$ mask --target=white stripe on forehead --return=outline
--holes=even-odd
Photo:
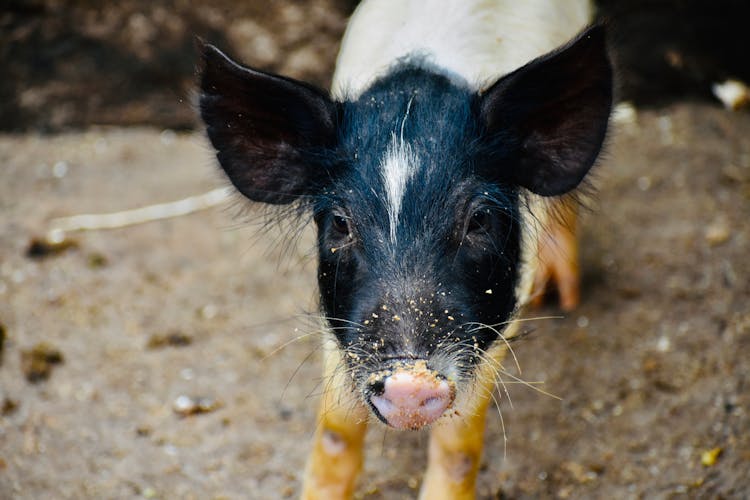
[[[396,239],[396,231],[407,182],[415,173],[418,160],[410,145],[406,143],[394,133],[381,163],[381,171],[387,197],[387,209],[389,218],[390,236],[391,241],[395,243]]]
[[[389,225],[391,242],[396,243],[396,229],[407,182],[413,175],[417,167],[418,159],[409,144],[404,142],[404,128],[410,112],[414,96],[409,99],[405,114],[401,122],[399,138],[393,132],[391,141],[381,163],[381,169],[386,191],[388,202]]]

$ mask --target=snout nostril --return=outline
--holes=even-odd
[[[370,383],[369,389],[372,395],[377,396],[382,396],[385,390],[385,381],[381,378]]]
[[[436,397],[430,397],[426,399],[420,403],[420,407],[430,408],[439,406],[443,404],[445,398],[438,397],[434,396]]]

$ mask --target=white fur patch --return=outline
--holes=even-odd
[[[492,83],[498,78],[567,41],[590,21],[592,8],[590,0],[368,0],[362,2],[353,14],[346,31],[338,58],[332,90],[337,97],[357,97],[376,78],[386,72],[393,62],[410,54],[419,54],[448,73],[459,75],[475,88],[480,89]]]
[[[393,132],[391,142],[381,162],[381,171],[387,197],[387,209],[389,218],[390,240],[395,243],[396,239],[396,231],[407,182],[414,174],[417,167],[418,159],[409,144],[404,142],[403,137],[398,137]]]

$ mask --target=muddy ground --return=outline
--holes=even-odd
[[[260,234],[247,220],[258,220],[258,212],[235,203],[184,217],[120,229],[73,235],[78,247],[40,260],[25,256],[31,236],[43,234],[53,216],[112,211],[181,198],[223,185],[200,134],[155,130],[114,128],[52,136],[0,136],[0,321],[7,333],[0,368],[0,498],[276,498],[296,495],[311,437],[319,385],[319,336],[306,312],[315,311],[311,234],[292,240],[273,230]],[[563,319],[536,321],[534,333],[514,346],[526,381],[539,382],[560,401],[515,383],[499,397],[507,435],[507,452],[497,411],[490,414],[479,489],[481,498],[670,498],[675,497],[744,498],[750,490],[750,116],[707,105],[683,104],[656,111],[639,111],[635,123],[621,124],[597,173],[599,193],[582,226],[584,289],[582,307]],[[379,425],[370,433],[366,467],[358,491],[366,498],[414,498],[425,460],[426,434],[385,431]],[[21,354],[43,341],[63,356],[46,381],[30,382],[25,375]],[[182,418],[173,409],[180,395],[208,397],[220,407]],[[720,449],[716,462],[702,465],[705,451]],[[171,334],[175,345],[149,345]],[[529,313],[533,316],[559,314],[551,308]]]
[[[77,246],[44,259],[26,256],[31,238],[45,234],[53,217],[92,212],[107,212],[178,199],[224,185],[200,133],[166,130],[195,124],[188,102],[192,78],[194,25],[250,63],[326,84],[346,14],[356,1],[274,3],[267,10],[250,1],[237,16],[199,1],[200,9],[183,2],[120,2],[108,12],[93,2],[18,1],[0,16],[3,65],[10,75],[0,86],[2,130],[31,130],[26,134],[0,137],[0,498],[279,498],[296,496],[312,434],[320,383],[320,336],[316,332],[313,244],[310,231],[291,239],[285,230],[258,231],[259,211],[238,201],[192,215],[120,229],[73,234]],[[507,370],[561,398],[556,399],[515,383],[498,395],[506,432],[497,411],[490,413],[479,498],[748,498],[750,484],[750,112],[730,113],[712,104],[678,102],[665,107],[639,110],[634,121],[619,124],[596,174],[598,193],[582,223],[583,303],[573,315],[530,323],[534,333],[515,344],[522,374],[508,361]],[[367,498],[415,498],[425,461],[426,434],[389,431],[374,425],[358,495]],[[635,43],[622,57],[657,54],[653,59],[704,81],[722,73],[696,71],[691,55],[666,42],[651,53]],[[666,84],[674,80],[624,68],[625,94],[649,82]],[[183,417],[174,411],[180,396],[207,398],[207,412]],[[44,379],[45,364],[23,355],[42,342],[61,356]],[[91,124],[161,123],[159,128],[108,128]],[[554,307],[528,312],[531,317],[561,315]],[[72,126],[82,131],[40,136],[38,129],[62,131]],[[697,40],[685,20],[674,25]]]

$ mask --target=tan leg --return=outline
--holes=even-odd
[[[340,360],[337,346],[326,346],[324,379],[328,387],[321,400],[313,448],[307,464],[301,499],[306,500],[326,500],[349,499],[353,494],[357,478],[362,466],[362,451],[367,422],[367,410],[359,403],[353,400],[348,382],[344,379],[343,372],[334,370]]]
[[[539,265],[534,279],[532,304],[539,307],[544,300],[545,292],[548,288],[555,288],[558,294],[561,308],[567,311],[575,309],[579,303],[580,294],[577,231],[577,206],[575,202],[570,200],[555,201],[554,209],[556,213],[549,218],[547,230],[540,233],[540,237],[538,253],[539,257]]]
[[[436,423],[431,432],[428,455],[428,464],[420,494],[420,500],[469,500],[475,498],[475,484],[482,453],[486,414],[495,382],[492,368],[486,365],[484,371],[479,375],[476,390],[476,397],[466,412],[442,422]],[[502,348],[497,356],[499,362],[505,352]]]

